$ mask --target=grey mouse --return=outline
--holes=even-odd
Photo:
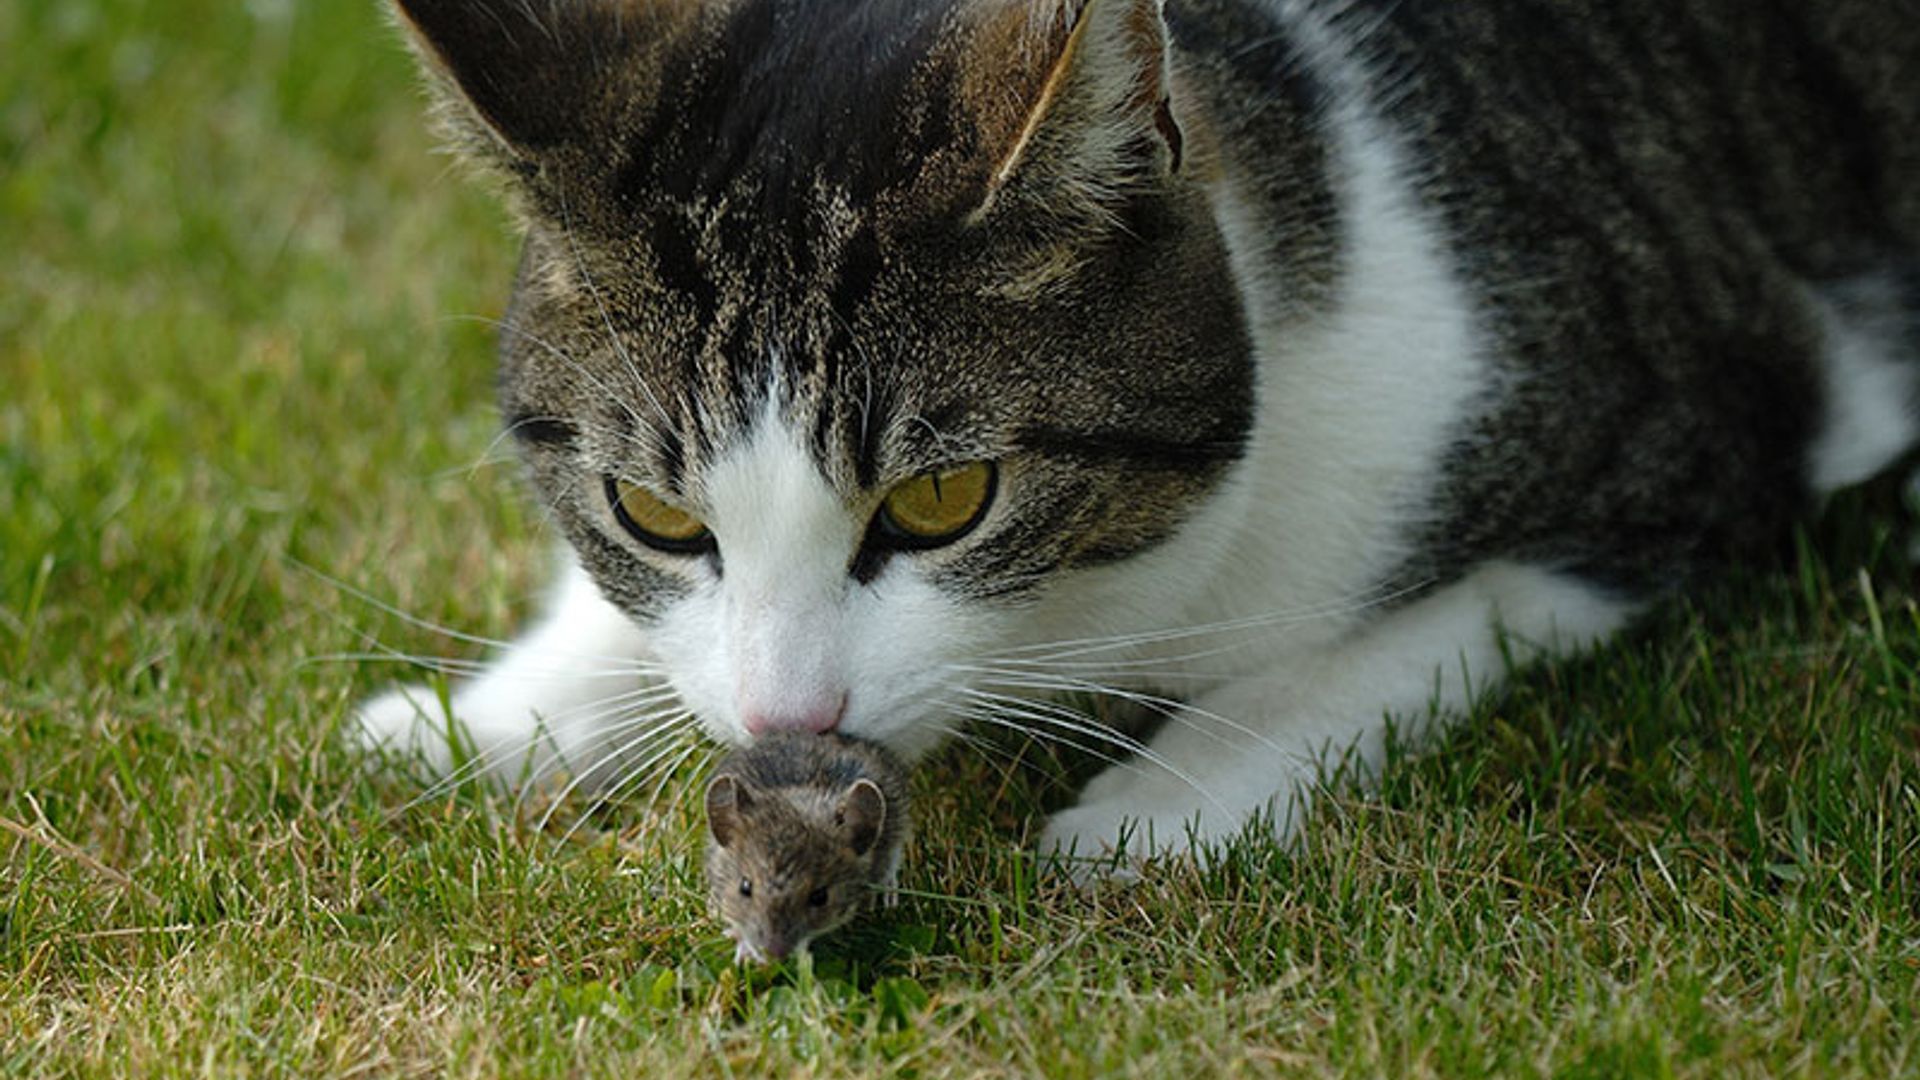
[[[909,828],[906,773],[898,759],[878,745],[830,734],[782,733],[767,736],[723,759],[705,794],[710,837],[707,868],[711,905],[736,943],[736,960],[771,961],[803,953],[812,939],[846,923],[880,895],[891,905],[900,855]]]

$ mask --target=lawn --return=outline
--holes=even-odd
[[[505,637],[537,602],[551,538],[495,437],[487,318],[500,312],[515,252],[504,213],[430,142],[410,64],[371,1],[7,0],[0,10],[0,1067],[5,1075],[829,1075],[886,1070],[925,1075],[1920,1076],[1920,611],[1891,503],[1850,499],[1772,566],[1746,572],[1595,655],[1532,672],[1429,752],[1396,756],[1373,791],[1330,798],[1295,851],[1255,841],[1121,885],[1081,889],[1037,875],[1024,844],[1085,762],[1013,739],[947,753],[916,779],[922,825],[905,870],[906,902],[821,945],[811,966],[743,971],[701,906],[696,803],[686,786],[600,808],[573,799],[544,816],[484,791],[368,774],[343,737],[352,701],[406,671],[352,655],[381,650],[475,658],[485,651],[425,624]]]

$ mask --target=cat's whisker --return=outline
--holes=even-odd
[[[1431,582],[1424,582],[1380,594],[1368,594],[1296,609],[1285,609],[1232,619],[1123,634],[1039,642],[1014,647],[982,659],[990,662],[1028,658],[1053,661],[1109,650],[1121,650],[1199,637],[1315,622],[1344,615],[1357,614],[1416,594]]]
[[[984,684],[1010,688],[1063,693],[1080,693],[1117,698],[1142,707],[1172,722],[1184,724],[1226,746],[1236,746],[1233,741],[1198,724],[1196,720],[1209,720],[1233,733],[1255,741],[1263,748],[1276,753],[1287,753],[1285,749],[1257,730],[1243,723],[1190,703],[1139,690],[1132,690],[1082,678],[1050,676],[1042,672],[996,672],[992,668],[963,669],[984,677]]]
[[[537,348],[569,367],[583,379],[587,379],[613,402],[618,402],[627,415],[633,419],[637,430],[651,435],[651,425],[644,423],[631,405],[626,404],[626,399],[612,392],[612,388],[597,378],[580,360],[556,344],[508,319],[494,319],[485,315],[461,315],[460,319],[477,323],[483,323],[495,331],[510,334]],[[621,344],[617,334],[612,334],[612,345],[618,354],[628,360],[628,367],[632,368],[632,359],[626,355],[626,348]],[[641,450],[658,450],[653,446],[636,442],[637,446],[641,446]],[[598,292],[588,278],[589,292]],[[601,317],[607,317],[607,309],[601,305]],[[586,277],[586,267],[581,266],[582,277]],[[666,413],[660,410],[660,419],[666,419]],[[611,320],[609,322],[609,335],[612,330]],[[646,386],[641,386],[642,392],[647,392]],[[609,434],[624,434],[624,432],[609,432]],[[573,235],[568,233],[568,241]],[[655,402],[655,407],[659,407],[659,402]],[[636,436],[626,436],[626,438],[636,438]],[[595,302],[599,302],[599,298],[595,297]]]
[[[499,444],[512,430],[508,429],[495,437],[469,464],[451,467],[426,474],[427,481],[438,482],[458,478],[471,483],[484,469],[517,464],[519,459],[513,451],[500,449]]]
[[[967,721],[1004,729],[1041,742],[1064,746],[1071,750],[1091,756],[1111,767],[1121,769],[1139,775],[1145,775],[1146,770],[1126,756],[1114,754],[1102,748],[1102,743],[1086,744],[1069,735],[1030,726],[995,709],[983,706],[976,706],[957,710],[955,714]]]
[[[994,707],[1009,710],[1017,710],[1024,719],[1037,719],[1044,716],[1057,724],[1069,724],[1098,733],[1109,742],[1130,752],[1146,748],[1144,743],[1123,731],[1059,702],[1001,694],[976,687],[969,687],[967,692],[977,700],[988,702]]]
[[[515,763],[531,768],[536,750],[543,741],[552,746],[556,759],[564,758],[559,746],[559,736],[583,729],[593,729],[601,740],[608,740],[633,727],[651,721],[651,714],[645,711],[666,703],[673,695],[659,693],[653,687],[600,699],[556,713],[552,719],[543,718],[526,737],[499,743],[469,757],[410,803],[409,808],[462,784],[474,782]],[[643,711],[602,728],[602,724],[609,718],[637,708]]]
[[[702,769],[722,751],[699,737],[697,732],[683,753],[668,766],[655,770],[660,774],[644,800],[644,805],[652,806],[657,804],[665,789],[666,784],[682,771],[693,757],[704,752],[707,756],[706,761],[702,762]]]
[[[649,404],[663,425],[672,427],[672,418],[642,376],[613,323],[611,316],[598,287],[588,269],[573,226],[571,210],[563,193],[560,198],[563,230],[574,265],[597,308],[611,345],[627,369],[635,387]],[[623,397],[617,399],[642,430],[649,428]]]
[[[620,797],[621,793],[644,780],[662,767],[660,763],[681,748],[702,743],[704,739],[698,716],[687,709],[676,717],[658,746],[653,749],[648,757],[636,760],[630,752],[617,758],[610,755],[601,763],[611,762],[615,767],[612,779],[596,788],[595,804],[606,804]]]
[[[643,762],[623,774],[614,782],[595,795],[593,806],[608,805],[628,790],[644,784],[650,775],[658,777],[642,804],[650,806],[656,804],[667,784],[705,744],[698,736],[694,719],[690,714],[678,723],[672,734],[683,737],[690,729],[694,731],[693,738],[670,740]],[[565,845],[588,820],[584,812],[561,836],[559,842]]]
[[[428,673],[451,676],[462,676],[475,674],[485,669],[485,662],[454,657],[436,657],[423,654],[412,654],[383,646],[379,648],[355,652],[348,651],[311,655],[300,658],[292,667],[296,671],[306,667],[333,664],[399,664],[419,669]]]
[[[411,614],[401,609],[297,559],[288,558],[287,563],[327,585],[409,626],[459,642],[504,651],[513,647],[511,642],[457,630]],[[568,650],[550,652],[555,660],[572,662],[595,661],[613,665],[607,669],[582,671],[574,669],[562,677],[632,674],[639,675],[663,674],[663,666],[627,656],[613,656]],[[377,639],[361,631],[361,639],[377,645]]]
[[[547,422],[563,424],[576,430],[599,435],[613,441],[626,441],[644,450],[658,450],[657,444],[643,441],[634,433],[586,421],[580,418],[544,414],[522,415],[501,428],[471,465],[448,469],[431,475],[431,479],[442,479],[456,475],[472,477],[482,469],[493,465],[518,463],[521,459],[516,452],[500,450],[501,445],[517,434],[521,429]],[[494,321],[494,325],[507,332],[519,332],[507,324]],[[577,368],[580,362],[560,354],[566,363]],[[651,430],[640,434],[651,437]]]
[[[594,810],[612,804],[632,782],[635,777],[646,777],[659,770],[665,779],[685,760],[690,746],[697,746],[697,741],[686,738],[691,725],[691,717],[682,717],[671,728],[663,732],[659,744],[651,748],[646,759],[634,768],[622,774],[610,785],[597,787],[588,803],[556,840],[559,845],[567,844],[588,823]],[[563,793],[549,808],[539,824],[538,829],[544,832],[551,816],[564,804],[567,793]]]
[[[409,653],[375,642],[375,648],[356,652],[348,651],[305,656],[295,663],[294,670],[311,665],[336,664],[401,664],[435,674],[454,676],[474,675],[490,670],[490,662],[483,660]],[[562,671],[519,671],[501,674],[503,679],[515,682],[550,682],[571,683],[584,679],[618,678],[625,677],[659,679],[664,673],[660,667],[649,665],[584,670],[573,668]]]
[[[954,715],[960,722],[952,723],[935,720],[930,722],[943,738],[954,740],[972,751],[1002,762],[997,767],[1004,782],[1023,761],[1020,754],[967,730],[965,723],[982,719],[971,711],[981,708],[950,701],[943,701],[936,705],[937,710]],[[1061,743],[1065,741],[1013,726],[999,725],[1004,729],[1016,731],[1030,741],[1044,743]],[[1069,743],[1080,752],[1092,754],[1091,750]]]
[[[645,731],[611,751],[601,755],[589,765],[578,770],[561,790],[551,796],[551,800],[535,826],[535,832],[545,832],[553,817],[577,789],[602,770],[605,765],[658,740],[670,749],[673,745],[673,737],[692,720],[691,711],[680,709],[648,726]]]
[[[635,432],[622,432],[599,428],[594,428],[602,433],[627,442],[647,452],[658,452],[658,443],[647,441],[653,438],[653,425],[647,424],[622,397],[576,358],[558,346],[509,321],[478,316],[468,316],[472,320],[486,323],[505,334],[509,334],[531,343],[593,384],[609,400],[617,402],[634,422]],[[624,358],[624,348],[615,336],[614,346]],[[577,419],[567,421],[577,427],[579,423]]]
[[[1164,771],[1179,780],[1223,813],[1227,810],[1204,785],[1141,741],[1069,710],[1058,710],[1069,715],[1058,715],[1039,707],[1037,703],[967,687],[958,687],[958,692],[978,699],[994,708],[1021,719],[1048,724],[1105,741]]]
[[[641,710],[636,716],[644,717],[650,714],[646,711],[677,704],[678,696],[670,687],[652,685],[618,694],[610,695],[557,711],[550,717],[543,717],[542,725],[549,734],[569,732],[578,727],[597,727],[611,718],[622,717],[617,723],[625,725],[631,721],[622,715]],[[592,743],[587,743],[583,749],[591,749]]]
[[[518,682],[556,681],[576,685],[582,678],[637,679],[642,683],[624,691],[588,701],[540,718],[527,737],[493,745],[472,755],[399,809],[403,812],[467,782],[475,781],[517,762],[531,764],[531,756],[542,741],[553,741],[557,752],[557,736],[582,728],[597,726],[608,716],[632,708],[649,708],[673,699],[678,692],[662,680],[659,666],[625,661],[618,669],[585,671],[578,669],[516,671],[511,680]],[[375,649],[364,654],[340,654],[339,659],[401,662],[445,675],[473,674],[489,668],[484,662],[417,656],[391,648],[370,635],[361,634]],[[460,734],[436,732],[435,737],[453,740],[465,733],[463,727]],[[308,657],[301,663],[326,661],[335,657]],[[433,722],[423,706],[419,708],[422,722]],[[496,669],[493,678],[508,678]]]
[[[1290,616],[1266,615],[1225,623],[1186,627],[1177,630],[1148,632],[1141,635],[1119,635],[1109,639],[1086,639],[1054,652],[1032,655],[1033,645],[981,658],[984,662],[1051,669],[1084,669],[1092,671],[1145,669],[1152,665],[1180,665],[1196,663],[1240,650],[1270,644],[1271,638],[1248,636],[1209,647],[1171,654],[1155,651],[1142,656],[1080,659],[1111,651],[1142,650],[1146,647],[1189,639],[1258,630],[1289,629],[1348,613],[1344,610],[1327,613],[1298,614]],[[1179,668],[1167,672],[1165,677],[1189,677],[1196,673]],[[1041,643],[1040,648],[1052,647],[1050,643]]]
[[[408,613],[401,609],[297,559],[288,557],[288,564],[304,572],[332,588],[408,625],[453,640],[495,649],[509,648],[509,642],[457,630]]]

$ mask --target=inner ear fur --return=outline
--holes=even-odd
[[[730,774],[723,774],[714,778],[708,786],[705,797],[705,807],[710,831],[716,843],[723,848],[731,848],[740,831],[742,814],[751,808],[754,798],[751,788],[743,781]]]
[[[394,11],[420,61],[436,85],[441,120],[459,149],[480,161],[524,173],[544,152],[592,138],[596,127],[613,122],[632,108],[651,105],[659,93],[660,47],[699,6],[685,0],[392,0]]]
[[[1153,187],[1181,167],[1185,139],[1175,118],[1170,95],[1168,34],[1159,0],[1085,0],[1077,6],[1030,4],[1033,32],[1051,45],[1052,62],[1016,136],[991,171],[986,198],[975,216],[978,221],[1004,211],[1092,221],[1110,220],[1125,199]]]

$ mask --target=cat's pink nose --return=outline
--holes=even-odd
[[[751,707],[743,710],[743,721],[749,735],[756,737],[775,732],[792,731],[820,734],[834,730],[838,726],[846,711],[847,695],[843,692],[838,698],[813,702],[784,702],[766,707]]]

